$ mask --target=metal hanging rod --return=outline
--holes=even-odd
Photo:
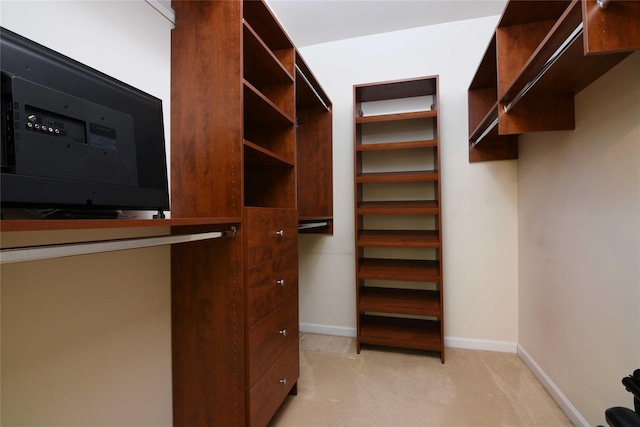
[[[123,250],[145,248],[214,239],[226,237],[235,237],[237,228],[233,227],[229,230],[180,235],[116,239],[103,241],[58,244],[13,248],[0,249],[0,264],[39,260],[117,251]]]
[[[484,139],[498,124],[500,118],[496,118],[483,132],[473,143],[472,141],[472,148],[475,148],[477,144],[479,144],[483,138]]]
[[[308,79],[304,73],[297,64],[295,64],[295,68],[299,73],[307,84],[323,106],[327,111],[330,111],[330,109],[321,96],[315,89],[313,85]]]
[[[330,225],[329,224],[328,220],[323,222],[319,222],[300,224],[298,226],[298,230],[302,230],[306,229],[317,228],[326,226]]]
[[[508,113],[520,100],[542,77],[570,46],[575,41],[583,34],[583,23],[581,22],[576,28],[555,52],[551,56],[537,74],[508,104],[504,106],[504,112]]]

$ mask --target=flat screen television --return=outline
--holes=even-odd
[[[2,136],[0,158],[0,203],[3,208],[27,208],[50,212],[65,212],[72,216],[92,217],[119,210],[157,210],[161,213],[169,208],[169,196],[162,105],[162,101],[155,97],[6,29],[0,28]]]

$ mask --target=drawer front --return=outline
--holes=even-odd
[[[297,296],[298,284],[298,255],[294,253],[289,255],[249,268],[247,276],[248,302],[248,324],[250,328],[257,322],[269,314],[286,301]]]
[[[250,417],[249,424],[253,427],[263,427],[267,425],[299,378],[299,349],[298,340],[292,343],[263,376],[250,390],[249,404],[250,410]]]
[[[245,229],[247,244],[247,265],[252,266],[293,252],[297,253],[298,245],[298,225],[297,210],[285,209],[253,208],[246,208],[246,229]]]
[[[251,386],[259,380],[262,375],[275,361],[283,352],[284,350],[294,342],[298,342],[299,337],[298,328],[298,301],[296,297],[288,301],[275,311],[251,328],[249,332],[248,356],[249,358],[249,385]]]

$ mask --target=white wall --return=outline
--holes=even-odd
[[[170,248],[164,247],[56,260],[4,265],[1,270],[1,421],[3,426],[104,426],[111,425],[172,426],[171,370],[170,271]],[[170,65],[170,32],[172,24],[145,1],[17,1],[1,0],[0,5],[0,21],[2,26],[75,59],[162,99],[164,104],[167,144],[169,135]],[[76,239],[81,240],[149,234],[164,234],[167,230],[104,230],[97,232],[2,233],[2,245],[8,246]]]
[[[517,271],[517,169],[514,161],[468,164],[467,89],[497,22],[498,16],[419,28],[304,47],[300,51],[333,102],[334,236],[302,236],[300,247],[300,318],[302,330],[354,336],[356,323],[355,290],[353,168],[353,85],[364,83],[439,74],[441,124],[445,302],[445,337],[448,345],[514,351],[518,336]]]
[[[605,424],[604,409],[613,406],[632,407],[632,395],[624,390],[620,380],[640,367],[640,72],[640,52],[634,54],[576,96],[576,130],[525,135],[520,140],[519,179],[519,344],[525,355],[535,361],[540,372],[549,378],[561,399],[566,399],[583,418],[574,417],[574,423]]]

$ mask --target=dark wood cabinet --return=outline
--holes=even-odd
[[[444,363],[442,244],[441,186],[438,93],[438,76],[359,85],[354,86],[355,109],[354,114],[354,176],[356,249],[357,347],[359,353],[363,344],[370,344],[419,349],[438,352]]]
[[[469,88],[469,162],[518,158],[517,138],[519,134],[542,131],[571,130],[575,128],[574,96],[625,58],[634,50],[640,49],[640,3],[636,1],[604,1],[608,6],[601,9],[595,0],[529,1],[513,1],[508,2]]]
[[[215,1],[173,1],[177,24],[172,35],[172,190],[172,215],[197,217],[240,216],[234,244],[173,247],[174,424],[186,426],[235,425],[266,426],[288,394],[295,394],[299,374],[298,289],[298,223],[325,221],[319,232],[331,232],[332,204],[331,153],[331,103],[263,0]]]

